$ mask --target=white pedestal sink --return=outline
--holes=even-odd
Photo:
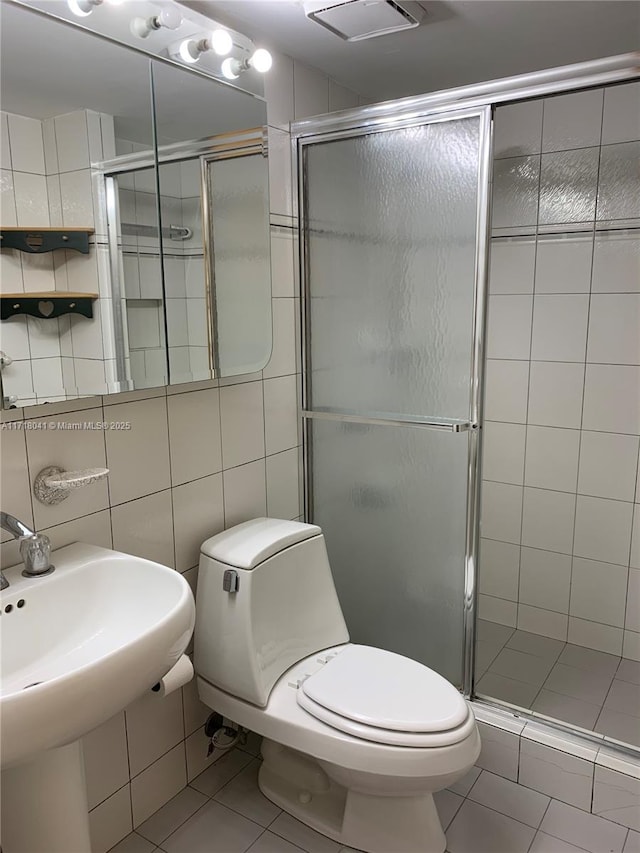
[[[74,544],[52,553],[53,574],[38,578],[22,578],[20,565],[4,572],[10,586],[0,594],[1,683],[0,696],[0,759],[2,763],[2,853],[90,853],[86,795],[79,739],[149,690],[174,666],[186,648],[194,627],[195,611],[191,588],[178,572],[153,562],[95,546]]]

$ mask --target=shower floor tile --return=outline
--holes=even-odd
[[[640,745],[640,662],[635,661],[497,624],[478,620],[478,642],[479,664],[476,688],[478,693],[625,742]]]

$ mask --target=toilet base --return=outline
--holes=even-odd
[[[446,841],[431,792],[402,796],[379,796],[347,788],[333,780],[314,759],[265,739],[263,743],[263,763],[259,773],[258,785],[264,795],[287,812],[315,830],[342,844],[370,853],[445,853]]]

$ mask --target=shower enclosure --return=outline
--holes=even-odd
[[[545,679],[566,645],[587,650],[594,632],[567,606],[563,641],[544,632],[545,621],[518,591],[529,582],[532,555],[546,566],[534,580],[535,589],[554,579],[553,542],[528,540],[523,521],[552,523],[558,486],[535,480],[550,460],[533,455],[547,421],[527,412],[527,399],[564,394],[552,384],[560,373],[582,370],[582,385],[587,389],[591,357],[585,347],[569,358],[564,351],[566,330],[555,327],[562,312],[599,307],[590,287],[592,265],[612,257],[612,239],[627,240],[626,270],[634,270],[626,289],[640,291],[639,243],[633,239],[640,222],[637,160],[640,132],[628,117],[633,146],[617,147],[602,136],[605,85],[614,111],[629,112],[613,102],[640,96],[640,83],[623,84],[638,77],[638,56],[630,55],[364,108],[295,124],[303,325],[303,404],[306,518],[324,528],[337,589],[353,641],[376,645],[415,658],[440,672],[468,696],[545,713],[524,699],[532,690],[506,694],[490,665],[517,667],[557,640]],[[590,94],[599,136],[585,146],[568,126],[564,135],[553,130],[567,106],[557,96],[572,92]],[[568,276],[574,255],[561,253],[576,241],[589,244],[589,277],[578,304],[563,304],[563,284],[543,283],[541,266],[557,263],[545,282]],[[633,503],[640,428],[632,417],[625,428],[592,420],[582,424],[582,395],[573,442],[600,442],[603,432],[626,433],[628,458],[634,457]],[[598,546],[586,554],[563,545],[558,553],[570,561],[594,562]],[[573,498],[572,521],[593,517],[575,509],[582,502],[579,483],[562,493]],[[640,409],[640,391],[628,377],[626,412]],[[569,576],[590,578],[596,570],[591,564],[570,569]],[[512,424],[509,405],[525,397],[525,409]],[[631,302],[614,308],[632,318],[639,307]],[[573,724],[558,702],[550,716]],[[523,127],[533,141],[533,149],[520,150]],[[487,294],[491,299],[487,347],[484,342]],[[494,479],[511,464],[516,481]],[[554,118],[545,143],[543,109]],[[525,478],[525,446],[531,448],[529,483]],[[629,519],[624,584],[629,577]],[[561,350],[544,350],[545,335]],[[603,244],[599,262],[592,253],[599,239]],[[602,638],[589,649],[601,655]],[[481,488],[483,455],[488,466]],[[543,502],[545,512],[526,510]],[[528,310],[529,324],[517,323]],[[640,363],[631,354],[624,365]]]

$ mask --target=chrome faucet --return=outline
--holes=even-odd
[[[54,569],[50,562],[50,556],[51,544],[49,538],[45,535],[38,533],[13,516],[4,512],[0,512],[0,527],[13,535],[14,538],[20,542],[20,553],[24,563],[23,575],[29,577],[35,577],[51,573]],[[10,585],[1,573],[0,589],[4,589]]]

